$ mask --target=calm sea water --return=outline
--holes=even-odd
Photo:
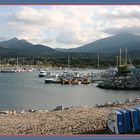
[[[45,84],[44,82],[44,78],[39,78],[38,76],[38,72],[25,72],[21,73],[0,73],[0,110],[22,110],[22,109],[26,110],[31,109],[52,109],[56,107],[54,106],[62,105],[66,107],[71,106],[90,106],[101,103],[104,103],[108,101],[114,101],[118,100],[123,101],[129,98],[133,99],[137,97],[140,97],[140,92],[138,91],[134,91],[112,90],[106,90],[97,88],[94,84],[84,85],[72,85],[50,84]]]

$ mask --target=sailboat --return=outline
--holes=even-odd
[[[12,73],[21,72],[22,70],[18,65],[18,56],[16,59],[16,67],[15,68],[11,67],[13,68],[10,67],[1,69],[0,73],[1,72],[2,73]]]
[[[1,68],[0,72],[3,73],[15,73],[15,70],[12,68],[4,66],[5,67]],[[8,62],[9,62],[9,61],[8,60]]]
[[[19,60],[17,56],[16,61],[16,65],[15,72],[23,72],[23,70],[20,66],[19,68]]]
[[[97,73],[93,73],[92,71],[92,83],[98,82],[97,83],[101,81],[103,81],[102,74],[100,72],[100,57],[98,52],[97,54],[97,66],[98,72]]]
[[[67,68],[66,66],[63,72],[64,73],[69,73],[70,71],[70,57],[68,53],[67,60]]]
[[[69,72],[70,68],[70,56],[68,54],[67,59],[67,72]]]

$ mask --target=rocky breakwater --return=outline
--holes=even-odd
[[[106,80],[98,84],[97,87],[105,89],[114,89],[118,90],[116,89],[131,90],[140,90],[140,79],[136,77],[130,76],[122,76],[118,77],[114,77]]]
[[[130,65],[122,65],[118,66],[118,67],[116,71],[113,75],[111,74],[110,74],[107,76],[105,76],[105,80],[103,82],[99,83],[97,87],[107,89],[114,89],[118,90],[116,89],[131,90],[140,90],[140,69]]]

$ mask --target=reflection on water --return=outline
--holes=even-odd
[[[44,78],[38,78],[38,74],[39,73],[35,72],[23,73],[0,73],[0,110],[6,110],[4,109],[15,110],[13,109],[18,110],[24,109],[26,110],[31,108],[34,109],[52,109],[56,106],[58,105],[69,106],[86,106],[91,105],[91,106],[99,103],[103,103],[107,101],[114,101],[118,100],[123,101],[129,98],[133,99],[137,97],[140,97],[140,95],[139,91],[108,90],[100,89],[95,86],[95,84],[83,85],[74,85],[44,84]]]

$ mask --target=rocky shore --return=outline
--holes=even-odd
[[[105,104],[93,106],[83,107],[73,107],[55,111],[39,110],[30,110],[26,112],[22,111],[23,112],[9,111],[1,111],[0,114],[0,133],[1,135],[6,134],[6,135],[13,134],[11,135],[22,134],[44,134],[48,135],[57,134],[55,135],[62,134],[92,134],[110,134],[107,130],[106,122],[108,113],[113,109],[121,108],[125,108],[140,104],[140,100],[138,97],[137,99],[131,100],[127,100],[124,103],[116,102],[113,103],[109,102]]]

